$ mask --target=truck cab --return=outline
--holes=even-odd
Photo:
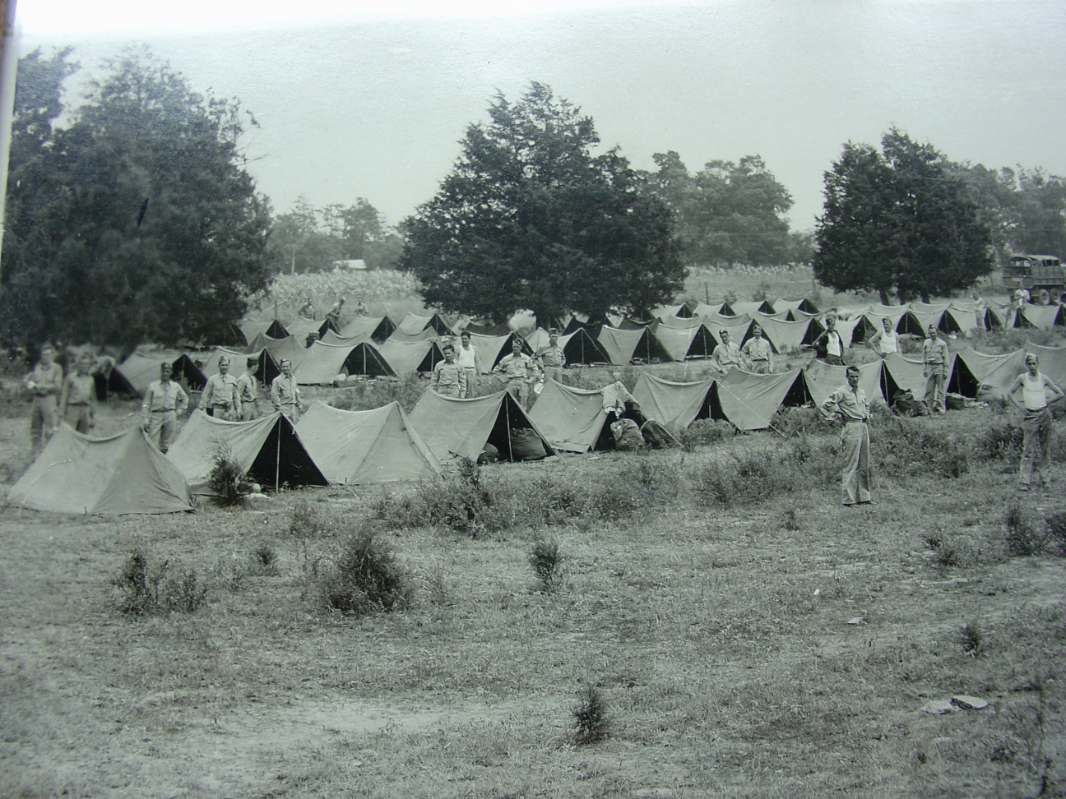
[[[1052,303],[1066,303],[1066,269],[1058,257],[1050,255],[1032,255],[1018,254],[1011,257],[1003,271],[1004,283],[1010,289],[1022,288],[1029,291],[1033,302],[1046,305]]]

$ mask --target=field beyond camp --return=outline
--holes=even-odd
[[[290,490],[236,511],[205,504],[194,514],[111,519],[66,517],[7,508],[0,522],[0,731],[0,796],[364,797],[893,797],[1056,796],[1066,788],[1063,657],[1066,640],[1066,424],[1057,420],[1049,489],[1017,493],[1018,442],[1011,416],[991,407],[972,407],[937,418],[893,419],[882,413],[872,425],[876,505],[841,508],[834,432],[807,409],[787,409],[772,432],[734,435],[724,423],[705,423],[676,451],[559,456],[536,463],[486,465],[476,474],[450,473],[445,482],[391,488]],[[354,616],[324,609],[323,591],[348,541],[367,531],[394,553],[406,589],[391,611]],[[175,579],[177,602],[166,612],[124,613],[120,578],[134,551]],[[4,493],[29,459],[27,404],[0,418]],[[599,740],[582,741],[574,712],[591,686],[604,705]],[[138,404],[114,400],[103,410],[103,432],[127,425]],[[548,561],[557,543],[559,568],[543,581],[530,564]]]

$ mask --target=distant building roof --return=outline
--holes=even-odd
[[[351,259],[347,260],[337,260],[333,262],[335,269],[340,270],[366,270],[367,266],[364,259]]]

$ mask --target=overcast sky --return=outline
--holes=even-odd
[[[808,229],[821,209],[822,176],[847,140],[875,143],[891,124],[932,143],[952,158],[999,166],[1040,166],[1066,176],[1066,5],[1060,0],[741,0],[689,3],[528,0],[519,3],[400,0],[348,3],[314,0],[275,4],[242,0],[185,0],[181,3],[66,0],[20,0],[21,48],[72,44],[86,72],[98,72],[101,60],[132,41],[145,42],[187,76],[195,88],[238,97],[261,123],[247,140],[259,186],[282,212],[302,193],[316,206],[368,197],[394,224],[431,196],[453,163],[467,124],[485,119],[485,109],[497,89],[514,98],[533,80],[542,81],[593,116],[604,146],[618,145],[635,166],[650,169],[654,152],[677,150],[691,170],[710,160],[759,154],[794,197],[793,227]]]

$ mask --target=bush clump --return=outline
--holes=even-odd
[[[969,471],[971,450],[955,436],[947,432],[919,422],[893,417],[881,419],[873,416],[871,455],[879,472],[891,474],[913,473],[917,471],[952,478],[960,477]]]
[[[250,488],[243,470],[234,458],[229,448],[223,444],[219,444],[213,454],[213,464],[208,477],[208,485],[215,496],[215,501],[222,505],[231,507],[240,506],[244,503],[244,496],[248,493]]]
[[[1020,425],[1008,420],[992,422],[977,434],[973,443],[975,455],[982,460],[1001,460],[1006,461],[1017,460],[1021,455],[1023,439],[1023,431]]]
[[[438,527],[465,534],[475,538],[486,532],[494,532],[509,528],[515,517],[506,513],[505,491],[498,494],[492,487],[482,481],[479,465],[473,460],[463,459],[457,471],[445,479],[420,483],[414,493],[397,497],[383,494],[372,507],[372,517],[383,522],[391,529],[406,529],[420,527]]]
[[[176,612],[190,613],[199,609],[206,601],[207,589],[195,571],[172,566],[170,560],[163,560],[152,563],[144,550],[139,548],[132,551],[124,563],[119,575],[112,580],[112,584],[120,591],[119,608],[122,613],[135,616],[160,615]]]
[[[746,450],[733,453],[727,458],[717,459],[706,464],[696,474],[696,488],[699,493],[726,507],[751,503],[777,494],[794,490],[798,484],[799,478],[791,459],[768,450]]]
[[[1004,517],[1004,526],[1005,542],[1008,553],[1012,556],[1030,556],[1042,554],[1045,550],[1052,535],[1047,524],[1032,510],[1022,504],[1015,498],[1009,504]]]
[[[565,559],[557,540],[553,538],[547,538],[536,541],[529,557],[529,562],[535,574],[545,591],[552,591],[558,586],[562,579],[563,565]]]
[[[685,450],[690,451],[699,446],[704,446],[730,440],[736,435],[736,429],[732,424],[723,420],[700,419],[693,422],[680,433],[679,438]]]
[[[409,607],[414,591],[411,577],[392,549],[376,530],[368,529],[359,532],[346,541],[334,562],[319,575],[316,570],[314,578],[320,581],[318,594],[325,608],[347,615],[361,616],[376,612],[386,612]]]
[[[589,684],[580,692],[577,705],[573,708],[572,712],[575,722],[573,737],[576,745],[588,745],[604,740],[609,735],[609,725],[606,704],[599,690],[594,686]]]

